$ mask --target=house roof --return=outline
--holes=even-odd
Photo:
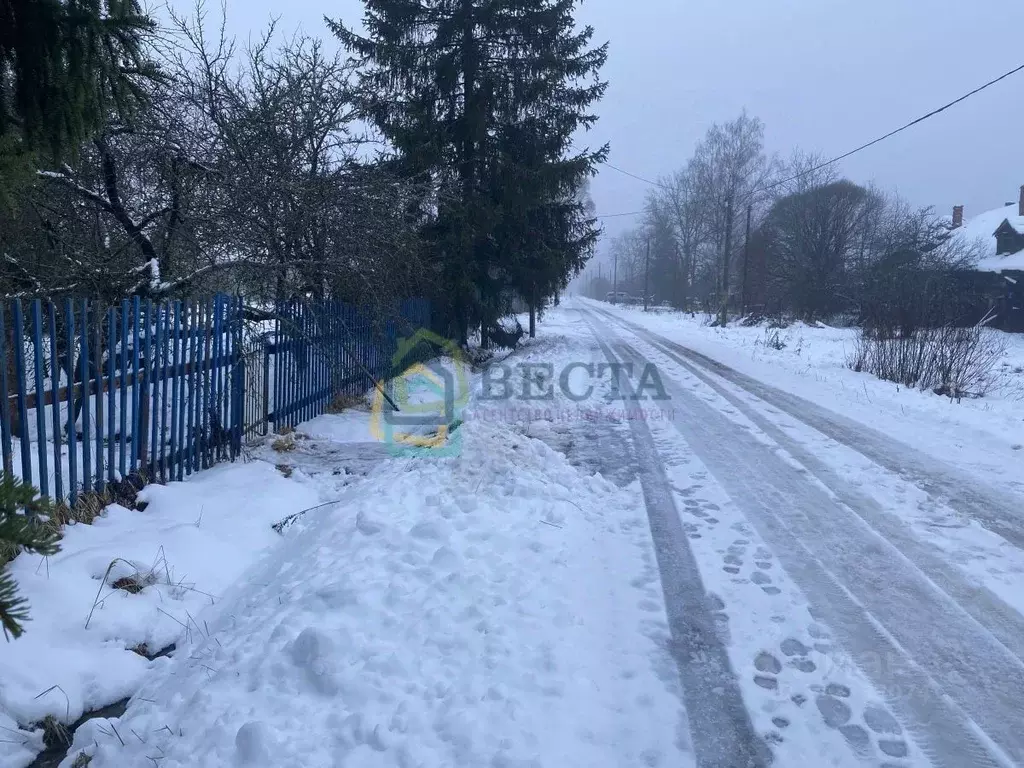
[[[989,211],[972,218],[956,231],[956,236],[964,239],[968,242],[977,243],[981,249],[980,257],[977,269],[981,271],[1024,270],[1024,250],[1011,254],[996,255],[997,247],[996,231],[1007,221],[1014,230],[1024,235],[1024,216],[1018,215],[1018,204],[1014,204]]]

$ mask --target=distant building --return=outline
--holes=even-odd
[[[995,312],[994,326],[1010,331],[1024,332],[1024,187],[1020,187],[1020,201],[983,213],[964,222],[964,206],[955,206],[950,227],[956,236],[980,249],[979,259],[974,272],[965,274],[964,290],[982,299],[977,308],[979,313]]]
[[[979,245],[981,251],[977,270],[988,272],[996,272],[1024,270],[1024,186],[1021,186],[1019,201],[981,214],[964,223],[964,210],[962,206],[956,206],[953,213],[952,228],[957,231],[959,236]]]

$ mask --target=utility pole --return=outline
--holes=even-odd
[[[648,312],[648,290],[650,247],[650,238],[648,235],[646,242],[645,269],[644,294],[644,311]]]
[[[617,249],[614,255],[613,280],[613,292],[612,303],[616,305],[618,301],[617,280],[617,263],[618,253]]]
[[[747,209],[746,227],[741,292],[742,313],[746,315],[748,303],[748,269],[750,250],[751,227],[752,221],[752,204],[748,204]]]

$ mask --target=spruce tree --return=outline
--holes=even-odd
[[[27,602],[18,596],[16,583],[9,572],[6,560],[12,559],[22,550],[47,556],[54,554],[59,550],[57,529],[47,523],[48,504],[37,496],[37,491],[14,477],[5,474],[0,481],[0,624],[7,639],[19,637],[23,631],[23,624],[29,619]]]
[[[18,136],[21,152],[42,152],[55,159],[65,158],[90,136],[113,114],[129,117],[142,98],[145,81],[160,74],[143,49],[146,35],[155,29],[155,24],[141,13],[137,0],[0,0],[0,142],[12,135]]]
[[[596,74],[606,59],[606,46],[590,49],[593,29],[576,30],[573,12],[580,0],[364,0],[366,36],[358,35],[340,23],[327,21],[346,47],[362,57],[364,109],[394,147],[408,174],[432,180],[439,191],[431,227],[425,231],[442,266],[442,277],[461,340],[465,341],[469,325],[481,324],[483,345],[487,343],[486,328],[498,318],[510,291],[547,296],[583,263],[596,235],[592,220],[587,224],[576,192],[607,150],[570,152],[573,137],[597,119],[587,110],[605,91]]]
[[[607,146],[594,151],[585,148],[573,152],[573,141],[597,119],[589,110],[606,89],[597,76],[607,57],[607,45],[591,48],[593,28],[576,29],[573,12],[579,0],[509,0],[495,20],[506,29],[505,39],[513,41],[507,87],[497,101],[497,137],[507,176],[494,190],[501,199],[501,226],[505,234],[495,240],[507,251],[498,261],[508,267],[508,289],[519,295],[530,306],[530,334],[534,335],[536,313],[547,299],[557,294],[584,265],[599,235],[584,190],[587,180],[607,154]]]

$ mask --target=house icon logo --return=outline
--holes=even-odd
[[[469,399],[469,368],[458,345],[422,328],[410,337],[399,341],[397,350],[392,360],[392,371],[396,373],[382,389],[374,390],[369,428],[376,439],[387,444],[395,455],[416,455],[447,456],[459,453],[461,435],[457,432],[463,410]]]

